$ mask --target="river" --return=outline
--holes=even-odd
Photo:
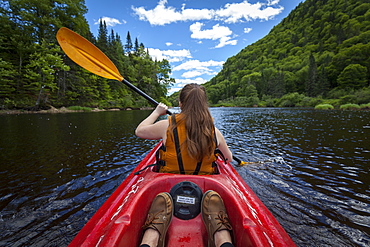
[[[223,133],[234,155],[251,164],[236,168],[238,172],[273,214],[298,246],[370,246],[370,111],[324,111],[309,109],[266,108],[210,108],[216,125]],[[121,111],[116,112],[49,114],[0,115],[0,246],[66,246],[97,210],[157,142],[137,138],[134,134],[135,127],[151,111]]]

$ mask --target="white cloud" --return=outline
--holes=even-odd
[[[206,83],[208,80],[205,79],[200,77],[195,77],[197,78],[189,79],[176,79],[176,84],[169,89],[168,91],[168,95],[170,95],[181,90],[184,86],[191,83],[202,84]]]
[[[190,70],[192,71],[188,71],[182,74],[181,76],[184,78],[192,78],[203,75],[203,72],[198,70]]]
[[[248,33],[252,31],[252,28],[244,28],[244,33]]]
[[[187,78],[193,78],[198,76],[207,75],[216,75],[217,73],[218,72],[207,70],[193,70],[186,72],[181,75],[182,77]]]
[[[189,60],[173,68],[173,71],[187,70],[198,69],[204,70],[208,70],[208,67],[220,67],[222,66],[224,62],[220,61],[215,61],[211,60],[203,62],[202,62],[198,60]]]
[[[190,38],[199,39],[210,39],[214,40],[219,39],[223,37],[228,36],[232,34],[232,32],[229,28],[225,26],[221,26],[218,24],[212,27],[212,29],[205,30],[201,30],[201,28],[205,25],[199,22],[195,22],[197,23],[192,24],[189,28],[192,33]]]
[[[219,44],[215,46],[215,48],[219,48],[223,47],[227,45],[235,45],[237,44],[237,40],[231,40],[231,38],[229,37],[223,37],[220,39],[220,43]]]
[[[215,70],[220,68],[223,64],[225,62],[212,61],[214,60],[206,61],[202,62],[198,60],[189,60],[173,68],[172,71],[179,71],[183,70],[187,71],[185,72],[181,75],[181,77],[186,78],[192,78],[196,77],[200,78],[200,76],[209,75],[216,75],[217,73]]]
[[[189,28],[192,33],[190,38],[199,39],[204,39],[219,40],[219,44],[214,48],[220,48],[226,45],[235,45],[237,44],[237,40],[233,40],[229,37],[232,33],[232,32],[228,27],[217,24],[212,27],[212,29],[202,30],[200,29],[205,25],[199,22],[197,22],[193,24]]]
[[[101,18],[93,24],[100,24],[100,21],[105,21],[106,25],[109,27],[115,27],[113,26],[120,24],[118,25],[124,24],[127,22],[124,20],[121,21],[117,19],[109,17],[103,17]]]
[[[155,8],[151,10],[147,10],[143,7],[136,8],[132,6],[132,8],[136,15],[138,15],[140,20],[148,21],[152,25],[162,25],[169,24],[173,22],[182,21],[187,21],[192,20],[192,21],[208,19],[212,19],[212,11],[207,9],[186,9],[184,4],[181,11],[177,11],[174,7],[166,7],[167,0],[160,0]]]
[[[207,81],[206,79],[199,77],[192,79],[176,79],[177,85],[177,87],[181,89],[183,87],[187,84],[193,83],[202,84],[206,83]]]
[[[174,44],[170,42],[166,42],[166,44],[165,42],[166,46],[170,46]]]
[[[177,92],[179,91],[183,88],[179,87],[173,86],[175,87],[171,87],[168,91],[167,95],[171,95],[176,92]]]
[[[177,62],[182,61],[186,58],[192,58],[190,51],[186,49],[178,50],[163,50],[152,48],[148,48],[149,52],[149,55],[154,58],[155,58],[160,61],[161,60],[165,59],[169,61],[170,62]]]
[[[242,21],[250,21],[259,19],[264,20],[268,20],[281,13],[284,8],[280,6],[276,8],[270,7],[265,8],[266,4],[261,4],[263,3],[258,2],[254,4],[248,3],[248,1],[244,1],[240,3],[225,4],[225,7],[218,10],[216,10],[216,19],[222,20],[228,23],[236,23]]]
[[[147,11],[144,7],[132,7],[132,9],[136,15],[138,15],[140,20],[147,21],[152,25],[164,25],[180,21],[189,21],[212,20],[220,20],[228,23],[232,23],[255,20],[259,19],[264,20],[268,20],[281,13],[284,8],[282,6],[272,7],[272,5],[277,5],[280,0],[267,0],[267,3],[261,3],[259,2],[252,4],[245,0],[240,3],[229,3],[219,9],[192,9],[190,8],[186,9],[184,3],[180,11],[175,8],[170,6],[169,7],[165,6],[167,4],[167,0],[160,0],[155,8]]]
[[[281,1],[279,0],[268,0],[268,6],[275,5],[276,5]]]
[[[168,95],[170,95],[181,90],[185,85],[192,83],[203,84],[207,82],[207,80],[200,77],[196,77],[198,78],[190,79],[176,79],[176,84],[168,91]]]

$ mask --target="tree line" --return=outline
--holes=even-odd
[[[330,103],[338,104],[351,103],[365,104],[370,102],[370,90],[369,86],[370,78],[370,3],[366,0],[306,0],[298,5],[283,21],[272,29],[269,34],[260,40],[246,47],[236,55],[226,61],[221,72],[205,84],[211,104],[216,105],[228,105],[251,106],[255,105],[270,106],[296,106],[298,100],[302,106],[312,106],[326,100]]]
[[[5,0],[0,3],[0,108],[43,108],[52,106],[56,107],[77,105],[82,106],[110,108],[140,107],[149,105],[143,98],[129,90],[120,82],[99,77],[89,72],[77,65],[68,58],[60,48],[56,40],[56,34],[60,27],[66,27],[82,35],[98,47],[110,58],[127,80],[145,92],[150,92],[153,98],[166,102],[167,89],[174,83],[174,79],[170,78],[171,68],[167,60],[157,61],[151,58],[143,43],[139,43],[137,37],[133,43],[128,30],[125,44],[123,44],[119,35],[112,30],[108,30],[106,23],[100,22],[97,38],[90,31],[89,26],[84,16],[87,11],[84,0],[57,0]]]

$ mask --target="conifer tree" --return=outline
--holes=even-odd
[[[314,57],[312,53],[311,53],[309,58],[308,77],[307,77],[305,86],[306,94],[309,96],[317,96],[318,94],[318,85],[317,87],[318,82],[318,78],[317,65]]]
[[[134,49],[136,56],[139,52],[139,47],[140,49],[139,43],[137,38],[135,38],[135,42]]]
[[[133,47],[131,38],[130,33],[131,32],[128,32],[126,37],[125,52],[126,54],[130,54],[132,51]]]
[[[100,18],[99,25],[97,41],[97,47],[100,48],[105,54],[108,50],[108,31],[107,27],[106,22],[101,19]]]

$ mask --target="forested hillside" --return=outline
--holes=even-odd
[[[349,103],[365,104],[370,102],[370,90],[369,86],[370,76],[370,4],[368,0],[306,0],[298,6],[278,25],[273,28],[268,35],[255,43],[245,48],[236,55],[227,60],[221,72],[205,84],[210,100],[213,104],[246,106],[257,105],[277,106],[314,105],[329,99],[330,103],[338,104]]]
[[[115,64],[123,75],[132,83],[144,91],[149,92],[154,99],[165,101],[168,87],[175,81],[170,77],[171,69],[167,60],[158,62],[152,60],[146,50],[144,44],[138,42],[137,37],[133,43],[128,29],[126,43],[122,44],[120,36],[112,30],[108,30],[105,23],[100,23],[99,33],[97,37],[93,36],[84,15],[87,11],[84,0],[2,0],[0,4],[0,109],[23,108],[39,108],[77,105],[81,106],[115,108],[148,106],[148,102],[128,89],[120,82],[101,78],[83,69],[71,61],[61,50],[57,43],[55,35],[60,27],[66,27],[82,35],[100,48]]]

